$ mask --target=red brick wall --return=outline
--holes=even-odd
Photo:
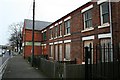
[[[26,37],[25,35],[26,41],[32,41],[32,30],[25,30]],[[40,41],[41,40],[41,36],[40,31],[34,31],[34,41]]]
[[[24,29],[23,28],[23,33],[26,33],[24,34],[23,35],[23,39],[24,45],[25,43],[26,42],[32,42],[32,30]],[[30,46],[29,46],[26,45],[23,47],[23,53],[25,56],[26,57],[30,56],[31,54],[32,45]],[[41,40],[41,36],[42,38],[40,31],[35,31],[34,34],[34,41],[36,42],[40,42]],[[42,50],[40,46],[35,46],[34,50],[35,50],[34,54],[36,55],[40,55],[42,52]]]
[[[112,25],[113,35],[112,33],[113,37],[113,46],[114,44],[113,48],[115,49],[114,52],[115,54],[114,55],[116,57],[118,57],[118,54],[115,53],[119,53],[117,52],[116,48],[119,46],[120,49],[120,2],[113,2],[112,5],[112,21],[113,27]]]
[[[86,7],[92,4],[92,3],[85,4],[85,5],[80,8],[79,8],[58,20],[51,25],[44,29],[43,30],[47,29],[47,40],[45,41],[42,40],[42,43],[48,45],[46,46],[47,50],[46,48],[46,52],[49,56],[50,50],[49,46],[50,47],[49,43],[53,43],[58,41],[71,40],[71,60],[77,59],[77,63],[80,63],[81,64],[83,60],[84,49],[83,45],[84,47],[84,41],[82,41],[82,37],[84,37],[94,35],[95,37],[95,39],[91,41],[93,41],[93,45],[94,49],[97,44],[99,44],[100,40],[99,38],[98,40],[98,34],[109,33],[110,33],[110,27],[100,28],[97,27],[100,26],[101,26],[100,11],[100,6],[95,2],[94,4],[93,2],[92,15],[92,19],[93,25],[92,23],[94,30],[89,31],[85,32],[81,32],[83,29],[84,31],[83,13],[81,13],[81,10]],[[120,29],[120,22],[119,24],[120,19],[119,14],[120,16],[120,2],[118,3],[112,3],[112,17],[113,33],[113,44],[114,44],[118,45],[116,44],[120,43],[120,35],[119,37]],[[54,24],[61,22],[59,21],[63,21],[62,24],[63,28],[62,26],[62,35],[63,37],[51,40],[49,40],[50,38],[50,29],[49,29],[50,27],[56,25]],[[71,16],[71,35],[69,36],[64,37],[64,31],[65,33],[64,24],[64,19],[68,17],[69,16]],[[65,49],[65,45],[66,44],[62,43],[63,46],[62,47],[63,59],[64,57]],[[55,32],[55,28],[52,28],[53,32]],[[55,55],[55,50],[53,51],[54,53],[54,57]],[[93,52],[95,53],[97,51],[94,50]],[[95,57],[96,54],[94,54],[94,55]],[[95,58],[94,56],[94,61],[95,59]],[[54,37],[55,33],[53,36]],[[59,52],[59,49],[58,50]]]
[[[25,46],[24,50],[25,49],[24,55],[25,53],[25,57],[28,57],[32,55],[31,50],[32,50],[32,46]],[[35,46],[34,49],[34,55],[40,55],[41,51],[41,47],[39,46]]]

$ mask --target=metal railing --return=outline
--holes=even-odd
[[[119,78],[120,74],[120,48],[118,47],[112,48],[110,44],[108,44],[98,45],[94,48],[91,47],[91,43],[89,46],[90,47],[85,47],[85,80],[120,80],[120,76]]]

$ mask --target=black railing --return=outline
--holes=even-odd
[[[119,78],[120,74],[120,48],[118,47],[117,46],[114,50],[112,47],[112,45],[108,44],[98,45],[94,48],[93,49],[90,43],[89,47],[85,47],[85,80],[120,80],[120,76]]]

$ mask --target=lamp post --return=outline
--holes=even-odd
[[[33,0],[33,21],[32,34],[32,60],[31,61],[33,67],[34,59],[34,32],[35,22],[34,24],[35,20],[35,0]]]

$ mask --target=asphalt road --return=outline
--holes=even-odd
[[[1,56],[0,57],[0,80],[2,79],[2,76],[5,70],[5,65],[8,63],[6,61],[11,57],[7,51],[6,53]],[[0,54],[2,54],[1,52]]]
[[[3,56],[0,57],[0,66],[9,58],[11,57],[7,51],[4,55],[3,53]]]

